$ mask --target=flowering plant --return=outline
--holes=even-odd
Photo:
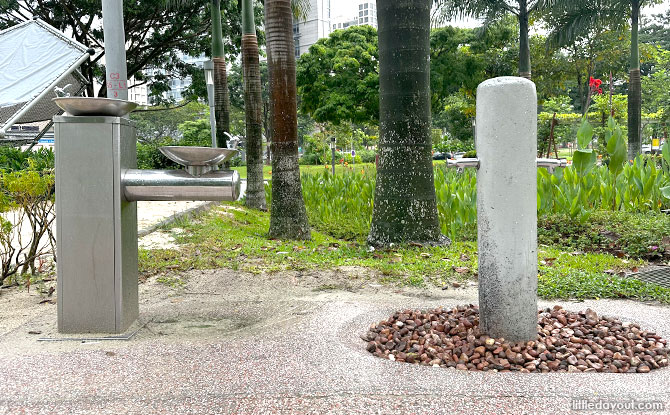
[[[585,176],[596,163],[596,154],[593,150],[588,148],[593,138],[594,130],[588,120],[588,111],[593,96],[597,94],[602,94],[602,80],[590,77],[589,84],[589,92],[580,128],[577,133],[577,139],[578,149],[573,157],[575,166],[580,176]]]

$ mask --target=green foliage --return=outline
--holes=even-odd
[[[576,167],[559,168],[551,175],[545,168],[538,169],[538,217],[564,215],[572,225],[585,228],[589,219],[615,207],[617,211],[633,214],[657,214],[663,208],[670,207],[670,200],[665,195],[670,189],[670,163],[665,162],[662,168],[640,157],[631,164],[625,163],[617,175],[612,174],[607,166],[593,166],[582,176]],[[372,195],[359,190],[367,186],[374,188],[375,182],[374,171],[370,168],[359,169],[354,167],[331,178],[328,165],[320,175],[303,174],[303,193],[311,220],[316,228],[342,237],[346,234],[362,238],[367,234],[369,217],[366,212],[372,207]],[[438,210],[442,231],[453,239],[474,240],[476,232],[476,173],[468,168],[462,174],[441,164],[435,168],[434,175]],[[622,248],[630,255],[641,256],[646,246],[661,246],[655,233],[643,237],[643,231],[622,237]],[[347,224],[340,233],[333,231],[343,226],[342,218],[354,217],[346,212],[364,215],[362,219],[346,220]],[[596,244],[596,239],[588,237],[585,241]],[[636,234],[641,238],[639,242],[634,241]],[[576,235],[585,232],[571,232]],[[670,157],[670,148],[666,151]],[[640,228],[647,225],[640,223]]]
[[[45,148],[40,149],[36,151],[22,151],[17,148],[5,146],[0,146],[0,170],[7,172],[12,172],[27,169],[32,166],[34,170],[40,171],[53,168],[55,159],[53,150]]]
[[[153,98],[158,101],[170,101],[162,96],[162,92],[169,90],[170,79],[192,76],[195,81],[187,95],[195,94],[206,99],[202,70],[195,65],[185,63],[182,59],[182,53],[197,56],[210,52],[211,43],[210,26],[210,13],[204,1],[187,1],[179,8],[165,8],[165,0],[123,1],[123,11],[125,22],[125,37],[127,41],[127,58],[128,78],[149,82]],[[85,45],[104,45],[103,33],[99,23],[102,19],[101,1],[81,0],[71,0],[66,3],[56,0],[28,0],[22,1],[0,1],[0,29],[19,23],[31,17],[37,17]],[[238,0],[221,0],[223,37],[229,60],[233,60],[239,55],[241,43],[241,21]],[[100,93],[106,93],[104,78],[104,67],[95,59],[94,63],[84,62],[81,71],[91,86],[88,93],[92,95],[95,81],[104,85]],[[259,2],[255,8],[257,26],[262,24],[262,6]],[[160,68],[162,71],[153,71],[149,78],[143,71],[149,68]],[[259,32],[261,45],[265,42],[263,33]]]
[[[558,247],[562,249],[589,252],[603,252],[617,255],[623,253],[627,256],[649,260],[659,259],[664,256],[670,256],[670,245],[666,239],[670,232],[670,216],[662,213],[652,212],[613,212],[598,210],[591,214],[588,222],[582,223],[575,221],[567,214],[551,214],[543,216],[539,219],[538,238],[538,243]]]
[[[26,273],[29,269],[35,272],[35,262],[38,258],[49,250],[53,250],[54,240],[51,225],[55,218],[54,209],[54,195],[55,177],[53,169],[45,169],[49,155],[53,156],[52,152],[41,152],[35,158],[27,157],[28,167],[23,170],[7,171],[0,169],[0,213],[8,212],[6,217],[0,217],[0,286],[6,278],[19,274]],[[24,225],[33,231],[29,233],[20,231]],[[39,242],[48,235],[48,242],[45,246]]]
[[[297,64],[297,84],[300,97],[300,110],[311,115],[318,122],[330,122],[336,124],[346,121],[363,124],[377,124],[379,116],[379,61],[376,29],[368,25],[351,27],[345,30],[336,30],[327,38],[321,39],[311,46],[308,53],[302,55]]]
[[[130,114],[131,120],[136,123],[138,140],[140,142],[146,143],[171,137],[179,137],[181,134],[179,127],[182,123],[206,117],[209,109],[206,105],[196,102],[191,102],[182,107],[171,109],[169,107],[161,106],[153,107],[145,111],[135,111]]]
[[[187,121],[180,124],[178,129],[182,138],[176,139],[169,137],[165,137],[144,143],[140,142],[137,143],[137,163],[139,169],[177,169],[182,167],[165,157],[158,149],[163,146],[196,146],[211,147],[211,133],[209,119],[199,119],[194,121]]]
[[[329,169],[324,169],[323,173],[314,175],[302,174],[303,193],[311,225],[324,232],[337,238],[344,239],[354,238],[366,235],[369,229],[373,205],[372,201],[375,187],[374,173],[365,168],[355,172],[352,168],[342,174],[332,176]]]

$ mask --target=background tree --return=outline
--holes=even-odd
[[[363,25],[335,31],[327,38],[320,39],[310,47],[309,52],[302,55],[297,64],[297,82],[300,99],[300,111],[310,115],[318,122],[329,122],[336,124],[346,121],[362,124],[377,124],[379,115],[379,62],[376,29],[368,25]]]
[[[168,91],[170,79],[192,76],[199,84],[204,84],[202,70],[181,60],[181,53],[194,56],[209,52],[211,42],[208,33],[211,17],[204,7],[207,1],[199,0],[184,5],[179,9],[165,9],[165,0],[137,0],[132,2],[124,1],[124,20],[127,44],[127,58],[128,76],[134,78],[140,84],[148,84],[152,92],[152,99],[157,103],[166,103],[166,99],[161,96],[162,92]],[[101,23],[101,9],[99,1],[81,0],[69,0],[65,2],[57,0],[0,0],[0,29],[20,23],[33,17],[37,17],[67,34],[79,42],[102,51],[93,61],[83,64],[81,69],[89,84],[85,95],[94,96],[94,80],[103,85],[97,95],[106,96],[104,79],[105,69],[100,63],[104,56],[104,44]],[[236,6],[237,0],[221,0],[222,18],[224,22],[222,28],[228,57],[239,55],[241,31],[239,10]],[[256,8],[256,18],[259,23],[262,17],[262,9]],[[195,83],[193,89],[204,94],[204,87],[199,89]]]
[[[368,241],[371,245],[382,246],[401,242],[442,243],[446,238],[441,234],[437,211],[431,152],[430,69],[430,20],[431,0],[400,0],[394,1],[378,0],[380,79],[380,128],[379,159],[372,221]]]
[[[659,0],[544,0],[560,17],[557,26],[550,35],[551,44],[564,45],[574,42],[576,38],[588,31],[590,27],[606,26],[624,28],[626,21],[630,17],[631,38],[628,95],[628,159],[633,159],[641,152],[641,131],[642,127],[641,112],[641,85],[639,45],[638,41],[640,12],[642,5],[657,4]]]
[[[265,210],[266,208],[265,189],[263,175],[263,155],[262,144],[263,140],[262,113],[263,102],[258,42],[257,41],[252,0],[242,0],[243,35],[242,40],[242,63],[244,71],[244,88],[246,123],[247,180],[247,185],[245,205],[251,208]]]
[[[508,14],[516,16],[519,26],[519,58],[518,73],[520,77],[531,78],[531,58],[529,34],[529,24],[531,14],[545,7],[546,0],[433,0],[437,7],[437,19],[441,21],[448,21],[459,15],[485,19],[485,27]]]
[[[227,139],[226,133],[230,133],[230,102],[229,98],[226,62],[224,49],[221,19],[221,0],[209,0],[209,6],[211,17],[211,54],[214,65],[214,86],[216,129],[216,139],[218,147],[226,147]],[[165,0],[169,6],[173,6],[181,7],[187,4],[200,3],[204,6],[203,0]]]
[[[266,31],[271,104],[272,146],[273,159],[272,164],[272,198],[269,236],[274,238],[291,239],[307,239],[311,237],[303,196],[298,161],[297,118],[297,99],[295,49],[293,35],[293,14],[290,0],[265,0],[265,25]]]

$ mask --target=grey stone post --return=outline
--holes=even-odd
[[[103,25],[105,49],[105,56],[107,91],[107,97],[117,99],[128,100],[127,74],[124,25],[123,18],[123,4],[122,0],[102,0],[103,21]]]
[[[485,334],[497,338],[502,337],[511,342],[534,340],[537,336],[537,166],[537,101],[535,84],[527,79],[512,77],[490,79],[479,86],[477,92],[477,114],[476,118],[477,152],[480,164],[477,180],[480,327]]]

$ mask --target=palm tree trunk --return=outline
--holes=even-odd
[[[519,70],[519,76],[531,80],[531,57],[530,52],[529,29],[529,15],[527,7],[527,0],[519,0],[519,14],[518,16],[520,32]]]
[[[437,211],[431,151],[430,48],[430,22],[431,0],[377,0],[379,31],[380,85],[380,125],[379,160],[372,221],[368,242],[376,246],[386,246],[392,243],[408,242],[435,243],[447,241],[441,234]]]
[[[633,160],[641,151],[641,84],[640,65],[638,36],[639,24],[640,4],[640,0],[631,0],[632,12],[631,55],[629,81],[628,104],[628,154],[629,160]]]
[[[224,133],[230,131],[230,107],[225,56],[223,44],[223,39],[221,23],[220,0],[211,0],[212,40],[212,54],[214,65],[215,103],[216,130],[217,142],[217,147],[226,148],[227,137]]]
[[[263,174],[262,133],[262,95],[258,45],[254,17],[252,0],[243,0],[242,5],[243,34],[242,39],[242,62],[244,74],[245,107],[246,123],[247,178],[246,198],[245,202],[246,206],[255,209],[266,210],[266,204]]]
[[[265,0],[265,8],[267,48],[270,86],[272,134],[272,200],[269,236],[274,238],[289,239],[310,239],[310,231],[302,192],[298,158],[296,66],[293,35],[293,17],[290,0]]]

